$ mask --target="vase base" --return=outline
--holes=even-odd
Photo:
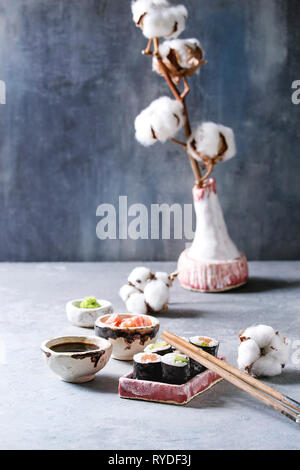
[[[178,270],[179,272],[178,279],[182,287],[188,290],[199,292],[206,292],[210,293],[223,292],[240,287],[248,281],[248,269],[247,260],[245,254],[241,254],[237,259],[226,261],[215,261],[211,260],[207,261],[200,261],[189,257],[189,251],[188,249],[181,253],[178,262]]]

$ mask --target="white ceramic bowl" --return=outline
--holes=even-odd
[[[159,320],[153,316],[143,315],[151,319],[153,325],[144,327],[118,327],[106,324],[105,321],[109,315],[105,315],[98,318],[95,323],[95,334],[99,337],[104,338],[110,341],[113,347],[112,356],[113,358],[121,360],[131,360],[136,353],[142,352],[147,345],[155,341],[158,335],[160,324]],[[127,314],[119,314],[120,317],[125,318],[131,317],[137,315],[125,313]]]
[[[81,303],[83,299],[76,299],[69,301],[66,305],[66,309],[67,317],[70,323],[78,327],[93,328],[96,320],[99,316],[113,313],[113,307],[110,301],[101,299],[97,301],[100,307],[92,308],[84,308],[80,307],[80,303]]]
[[[58,337],[46,340],[41,345],[41,349],[44,354],[46,362],[50,369],[64,381],[68,382],[77,383],[87,382],[93,380],[96,373],[98,372],[106,365],[110,358],[112,350],[112,346],[110,342],[102,338],[91,336],[66,336],[62,337]],[[51,349],[53,346],[65,343],[79,343],[77,342],[83,343],[96,344],[99,348],[99,349],[81,352],[56,352]]]

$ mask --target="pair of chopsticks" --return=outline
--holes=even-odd
[[[300,424],[300,403],[258,380],[208,353],[201,349],[191,344],[187,341],[167,331],[163,331],[162,337],[165,341],[183,353],[219,375],[221,377],[278,412],[287,417],[298,424]]]

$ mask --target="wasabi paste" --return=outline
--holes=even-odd
[[[101,306],[97,301],[95,297],[91,296],[89,297],[85,297],[85,298],[80,304],[80,308],[94,308],[101,307]]]

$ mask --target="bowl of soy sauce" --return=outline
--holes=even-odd
[[[50,369],[64,381],[75,383],[81,383],[90,381],[94,379],[96,373],[105,367],[110,358],[112,350],[112,344],[107,340],[92,336],[63,336],[49,339],[43,342],[40,346],[45,358],[46,362]]]

